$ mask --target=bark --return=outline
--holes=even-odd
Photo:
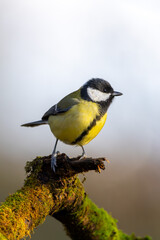
[[[18,240],[30,235],[35,227],[44,222],[47,215],[53,216],[61,222],[65,226],[66,232],[72,239],[95,240],[103,239],[104,240],[146,240],[150,239],[149,237],[141,238],[137,238],[134,234],[129,236],[118,230],[115,219],[111,216],[103,209],[99,209],[88,197],[85,192],[83,185],[76,174],[83,172],[86,172],[90,170],[94,170],[100,173],[100,169],[105,169],[104,158],[99,158],[95,159],[89,158],[78,160],[78,158],[70,159],[64,154],[60,154],[57,158],[57,162],[58,166],[55,174],[51,169],[51,164],[50,160],[51,156],[43,157],[38,157],[31,162],[27,162],[26,169],[27,176],[23,187],[14,194],[9,196],[6,200],[0,207],[0,239]]]

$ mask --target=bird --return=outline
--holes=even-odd
[[[52,133],[55,136],[56,140],[53,151],[51,157],[51,169],[55,172],[57,167],[56,158],[59,152],[56,152],[57,144],[59,140],[67,144],[80,146],[82,149],[82,154],[80,157],[82,160],[85,156],[85,151],[83,146],[87,144],[96,137],[103,127],[106,121],[107,115],[107,111],[115,96],[119,96],[123,93],[114,90],[108,81],[100,78],[92,78],[84,84],[77,90],[69,94],[52,107],[42,116],[41,120],[32,122],[26,123],[20,126],[27,127],[35,127],[41,125],[48,124]]]

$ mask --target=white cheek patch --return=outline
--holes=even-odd
[[[87,92],[92,101],[98,102],[105,101],[110,98],[111,93],[106,93],[99,91],[99,90],[88,87],[87,90]]]

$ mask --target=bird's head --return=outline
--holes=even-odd
[[[85,83],[81,88],[81,97],[86,100],[89,101],[95,102],[97,103],[101,103],[106,102],[111,103],[111,102],[115,96],[119,96],[123,94],[121,93],[113,90],[113,89],[109,82],[106,81],[102,79],[98,78],[93,78]]]

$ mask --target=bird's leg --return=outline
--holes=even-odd
[[[83,146],[81,146],[82,150],[82,155],[81,155],[79,160],[80,160],[86,157],[85,151]]]
[[[56,148],[58,141],[58,139],[56,139],[55,145],[52,153],[51,160],[51,170],[52,168],[55,173],[55,167],[57,166],[56,162],[56,158],[59,152],[56,152]]]

